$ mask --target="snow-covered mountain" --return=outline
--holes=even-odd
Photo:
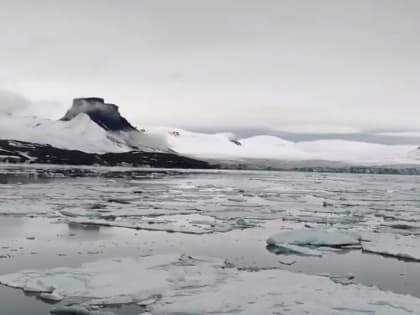
[[[298,162],[302,165],[325,164],[341,163],[353,165],[377,165],[420,164],[420,150],[414,145],[388,145],[342,140],[324,140],[300,142],[293,142],[273,136],[262,135],[241,139],[230,133],[207,134],[166,127],[153,127],[139,130],[120,114],[118,106],[107,103],[101,97],[75,98],[72,106],[59,121],[54,120],[6,114],[0,114],[0,142],[3,156],[10,156],[10,149],[20,140],[18,156],[19,161],[25,154],[24,147],[37,157],[30,162],[44,160],[40,150],[43,145],[59,150],[54,153],[57,158],[53,161],[63,161],[64,150],[75,150],[96,156],[89,158],[90,164],[97,160],[110,162],[108,157],[98,156],[110,153],[119,154],[137,152],[136,157],[125,155],[121,161],[132,163],[138,156],[138,152],[183,155],[198,159],[210,161],[216,165],[227,161],[245,164],[273,165],[273,161]],[[118,163],[118,158],[113,157],[111,165]],[[87,159],[79,154],[80,163]],[[151,160],[152,166],[160,165]],[[43,152],[51,152],[43,147]],[[31,148],[30,144],[40,145]],[[158,161],[164,161],[161,156]],[[77,158],[72,154],[72,159]]]
[[[41,144],[48,144],[61,149],[78,150],[89,153],[126,152],[134,150],[139,150],[147,152],[169,152],[168,146],[163,135],[150,132],[139,131],[128,122],[125,118],[121,116],[116,105],[105,103],[103,99],[97,98],[80,98],[73,101],[73,105],[61,120],[42,119],[38,117],[25,117],[6,114],[0,114],[0,139],[16,140]]]
[[[275,136],[262,135],[241,139],[230,133],[206,134],[193,132],[177,129],[162,127],[153,129],[155,133],[166,134],[167,142],[170,148],[177,152],[199,158],[205,158],[217,160],[266,160],[289,161],[324,161],[337,162],[358,165],[420,164],[420,149],[413,145],[387,145],[345,140],[323,140],[299,142],[288,141]]]
[[[174,168],[210,168],[209,163],[182,156],[171,150],[166,141],[165,135],[137,129],[121,116],[116,105],[106,103],[100,98],[80,98],[74,100],[73,105],[63,118],[57,121],[35,117],[27,117],[8,114],[0,114],[0,162],[65,164],[76,165],[123,165]]]

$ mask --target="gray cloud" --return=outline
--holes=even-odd
[[[63,116],[66,106],[56,101],[50,100],[36,100],[27,98],[26,96],[19,92],[8,90],[0,90],[0,113],[14,114],[19,115],[36,115],[40,117],[49,118],[57,118]]]
[[[20,94],[15,92],[3,90],[0,90],[0,112],[12,113],[21,112],[28,108],[31,105],[30,101]]]
[[[420,65],[418,61],[420,53],[420,2],[413,0],[296,1],[292,0],[216,0],[208,1],[186,0],[124,0],[59,1],[51,0],[24,1],[20,0],[0,0],[0,37],[4,48],[0,52],[0,82],[6,80],[33,99],[54,99],[63,104],[62,113],[75,96],[101,96],[119,105],[122,113],[141,124],[173,125],[182,127],[253,128],[296,130],[310,128],[331,131],[331,125],[339,130],[420,129],[420,92]],[[39,106],[40,114],[53,115],[51,110],[42,110]]]

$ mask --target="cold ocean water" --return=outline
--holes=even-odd
[[[289,172],[156,170],[123,168],[83,168],[40,166],[16,166],[2,165],[0,169],[0,284],[0,315],[97,314],[135,315],[141,314],[303,314],[308,311],[314,314],[420,314],[420,176],[369,175]]]

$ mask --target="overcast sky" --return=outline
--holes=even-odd
[[[305,1],[261,0],[149,0],[50,0],[0,0],[0,100],[4,107],[30,107],[29,112],[51,117],[59,117],[70,104],[73,97],[86,96],[101,96],[119,105],[122,112],[135,122],[193,128],[267,128],[311,132],[351,132],[359,130],[391,130],[420,129],[420,1],[398,0]]]

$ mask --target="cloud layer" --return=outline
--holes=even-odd
[[[30,101],[20,94],[15,92],[3,90],[0,90],[0,112],[11,113],[21,112],[28,108],[30,105]]]
[[[119,105],[122,114],[142,124],[171,125],[196,128],[243,128],[304,129],[310,126],[321,129],[336,125],[338,130],[396,129],[419,129],[420,105],[420,64],[417,59],[420,54],[420,3],[415,0],[400,1],[386,0],[359,0],[340,2],[332,0],[307,1],[275,0],[226,0],[203,1],[188,0],[124,1],[124,7],[119,1],[75,0],[70,2],[5,0],[0,2],[0,37],[4,48],[0,52],[0,82],[7,81],[33,99],[53,99],[61,102],[61,114],[70,106],[72,97],[101,96]],[[51,110],[44,110],[42,114],[51,115]]]

